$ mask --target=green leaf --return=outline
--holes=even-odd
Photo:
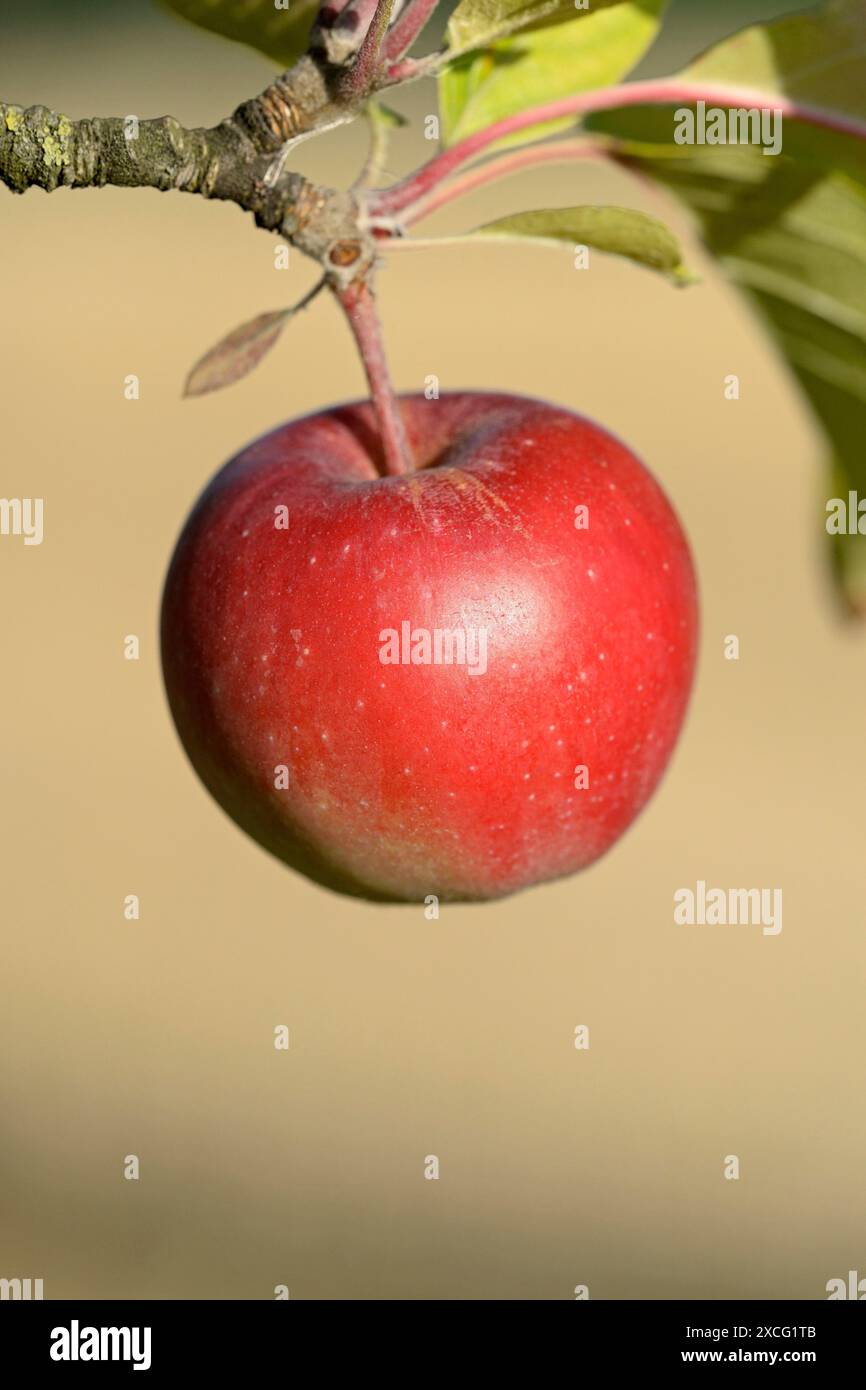
[[[671,106],[623,109],[591,119],[590,126],[615,138],[622,158],[669,189],[696,213],[705,244],[759,311],[827,433],[831,456],[824,497],[866,496],[866,143],[852,131],[824,129],[806,119],[807,111],[784,119],[782,154],[769,158],[756,146],[683,146],[673,142],[674,121]],[[748,29],[702,56],[679,76],[690,83],[736,85],[764,95],[768,106],[782,97],[866,124],[866,5],[860,0],[830,0],[819,11]],[[830,558],[847,608],[866,616],[866,535],[830,535]],[[824,507],[815,507],[823,528]]]
[[[684,80],[697,83],[736,84],[765,94],[771,106],[773,98],[784,98],[866,122],[866,5],[863,0],[829,0],[818,11],[748,28],[705,53],[680,74]],[[789,117],[784,120],[784,152],[791,157],[847,169],[866,183],[866,143],[856,136],[816,128],[808,122]]]
[[[775,214],[766,226],[758,226],[730,241],[717,213],[708,229],[711,245],[719,246],[723,266],[759,308],[829,437],[831,452],[825,486],[825,499],[840,497],[847,502],[849,490],[866,499],[866,190],[842,173],[822,178],[813,171],[789,167],[784,174],[787,187],[764,188]],[[832,567],[847,607],[866,617],[866,535],[830,535]],[[787,203],[780,213],[780,197]],[[824,519],[823,507],[815,511]]]
[[[234,330],[203,356],[195,365],[188,376],[183,395],[198,396],[220,389],[235,382],[251,372],[276,343],[288,318],[294,312],[289,307],[281,310],[264,313]]]
[[[485,46],[520,29],[532,27],[552,18],[574,17],[576,7],[573,0],[460,0],[447,25],[448,47],[452,54],[457,55],[478,47]],[[598,0],[598,4],[615,3],[615,0]]]
[[[534,20],[540,27],[497,41],[483,51],[459,58],[440,74],[439,89],[443,143],[450,144],[514,113],[573,93],[616,82],[636,64],[656,36],[667,0],[597,0],[589,11],[575,13],[573,3]],[[521,132],[502,144],[525,143],[573,124],[570,119]],[[461,5],[452,20],[459,17]]]
[[[751,26],[707,51],[681,74],[691,80],[706,82],[734,82],[743,86],[861,117],[865,111],[863,77],[866,60],[866,7],[861,0],[828,0],[816,10],[802,15],[791,16],[769,24]]]
[[[310,29],[318,9],[318,0],[290,0],[289,9],[276,9],[273,0],[162,0],[163,4],[182,17],[200,27],[255,48],[272,60],[282,69],[288,68],[306,51]]]
[[[828,434],[831,450],[825,496],[846,498],[850,489],[866,499],[866,189],[844,173],[820,174],[816,169],[789,161],[779,162],[771,175],[760,180],[746,174],[742,159],[739,178],[729,159],[725,173],[709,153],[700,158],[641,165],[693,207],[700,220],[705,243],[731,277],[758,308]],[[866,617],[866,536],[831,536],[832,564],[846,604]]]
[[[528,211],[501,218],[477,228],[473,234],[510,239],[528,239],[541,244],[567,244],[590,247],[630,259],[650,268],[667,273],[682,284],[689,278],[683,268],[680,248],[676,238],[662,222],[642,212],[624,208],[586,206]]]

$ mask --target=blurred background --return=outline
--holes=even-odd
[[[361,366],[334,306],[319,301],[251,378],[219,395],[182,402],[181,383],[194,360],[236,323],[299,298],[316,272],[293,251],[288,270],[274,269],[274,242],[235,208],[140,189],[0,195],[2,495],[45,498],[44,544],[0,539],[3,677],[0,693],[2,900],[0,1119],[0,1277],[43,1277],[46,1298],[272,1298],[279,1283],[298,1299],[569,1299],[585,1283],[592,1298],[824,1298],[827,1279],[866,1269],[864,1057],[863,694],[866,633],[840,622],[824,566],[823,440],[751,313],[703,258],[684,215],[622,173],[586,166],[529,173],[439,215],[429,233],[459,229],[523,207],[599,201],[628,203],[671,218],[704,282],[686,293],[613,258],[578,276],[567,253],[485,247],[393,258],[379,284],[393,373],[400,389],[484,387],[540,395],[596,418],[629,442],[665,485],[693,542],[703,598],[703,653],[689,720],[667,780],[625,840],[588,873],[490,906],[445,907],[435,923],[418,907],[374,907],[327,894],[266,856],[212,804],[182,755],[163,697],[156,634],[161,583],[180,524],[205,481],[238,448],[286,418],[362,394]],[[188,125],[213,123],[271,80],[266,59],[175,19],[146,0],[20,3],[0,3],[0,96],[81,115],[172,113]],[[672,893],[700,878],[715,886],[781,886],[785,928],[774,938],[753,927],[675,927]],[[664,38],[639,70],[661,74],[739,25],[798,7],[790,4],[674,1]],[[351,183],[366,152],[361,123],[300,146],[295,166],[334,186]],[[429,157],[422,117],[436,110],[433,84],[419,84],[393,100],[414,122],[394,138],[388,171],[396,175]],[[123,660],[125,635],[139,635],[141,660]],[[141,920],[124,920],[124,897],[140,895]],[[276,1025],[290,1027],[290,1051],[273,1049]],[[727,374],[740,376],[741,400],[724,399]],[[740,1157],[740,1181],[722,1178],[729,1154]],[[739,636],[740,661],[723,659],[727,635]],[[140,1157],[140,1181],[122,1176],[128,1154]],[[440,1181],[423,1179],[428,1154],[440,1158]],[[128,374],[141,378],[140,400],[123,398]],[[576,1025],[589,1027],[590,1050],[574,1050]]]

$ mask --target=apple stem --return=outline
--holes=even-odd
[[[331,286],[346,315],[362,359],[382,442],[385,475],[400,475],[415,470],[397,397],[392,385],[386,359],[380,322],[371,285],[366,279],[360,278],[343,287]]]
[[[823,128],[866,138],[866,122],[862,118],[841,113],[790,97],[721,83],[685,81],[679,77],[631,82],[621,85],[580,92],[509,116],[491,124],[447,148],[407,177],[379,193],[370,205],[371,215],[393,215],[414,204],[463,166],[500,140],[526,129],[571,117],[576,118],[616,108],[643,105],[688,104],[703,100],[720,106],[769,107],[780,110],[785,118],[800,119]]]
[[[361,26],[366,25],[366,32],[354,62],[338,80],[338,89],[341,97],[348,100],[368,94],[372,90],[383,64],[382,49],[395,0],[352,0],[335,25],[336,31],[344,16]]]
[[[427,24],[440,0],[408,0],[403,10],[392,26],[384,44],[383,53],[386,60],[390,63],[394,63],[404,55]],[[393,71],[388,74],[393,77]]]
[[[406,228],[426,218],[443,206],[489,183],[529,168],[550,162],[567,162],[580,159],[605,159],[611,151],[600,142],[584,138],[559,141],[516,150],[469,169],[462,174],[451,178],[449,182],[438,185],[401,213],[399,219],[401,227]]]

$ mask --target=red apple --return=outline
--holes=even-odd
[[[294,868],[338,891],[376,900],[486,900],[579,870],[603,855],[636,817],[660,779],[681,727],[693,674],[697,621],[695,579],[686,541],[671,506],[646,469],[622,444],[594,423],[543,402],[501,394],[459,393],[436,400],[404,396],[401,406],[418,471],[381,477],[372,409],[366,403],[347,405],[288,423],[246,448],[214,477],[186,522],[167,577],[162,618],[164,672],[172,713],[191,761],[216,800],[253,837]]]

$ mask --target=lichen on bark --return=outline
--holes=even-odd
[[[309,207],[333,199],[331,190],[319,189],[283,167],[292,142],[313,131],[351,119],[358,107],[331,97],[332,74],[308,54],[253,100],[242,103],[233,114],[212,128],[187,128],[170,116],[140,120],[135,116],[74,119],[41,105],[25,107],[0,103],[0,181],[17,194],[36,186],[50,192],[62,187],[152,187],[163,191],[177,190],[232,202],[254,215],[259,225],[293,239],[296,229],[307,242],[321,243],[323,237],[313,238],[309,225]],[[342,223],[333,235],[346,235],[346,226]]]

